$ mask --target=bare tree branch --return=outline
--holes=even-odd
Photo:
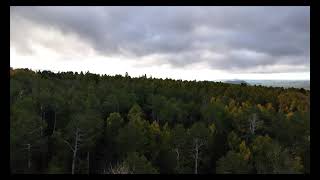
[[[112,174],[132,174],[132,173],[129,168],[128,166],[123,163],[119,164],[121,163],[116,163],[118,164],[114,167],[112,167],[111,163],[110,166],[109,173]]]
[[[63,142],[64,142],[68,145],[70,149],[74,152],[76,150],[74,150],[69,142],[63,139],[62,138]]]

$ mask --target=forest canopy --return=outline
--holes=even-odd
[[[135,78],[125,75],[99,75],[90,73],[37,71],[37,72],[26,69],[10,69],[10,165],[12,173],[50,173],[85,174],[154,174],[158,173],[171,174],[199,174],[232,173],[239,174],[256,173],[260,174],[279,173],[310,173],[310,90],[290,88],[251,86],[244,84],[229,84],[220,82],[200,81],[187,81],[168,79],[159,79],[143,76]]]

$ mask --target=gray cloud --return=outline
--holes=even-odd
[[[173,66],[182,68],[200,62],[206,62],[210,68],[232,71],[256,71],[256,67],[277,65],[292,66],[292,68],[285,68],[280,71],[310,71],[310,12],[309,7],[11,7],[10,11],[10,43],[23,53],[31,53],[30,43],[35,41],[36,34],[26,35],[27,30],[32,34],[32,26],[40,26],[44,28],[54,28],[67,35],[72,34],[78,36],[79,40],[88,44],[100,55],[125,55],[129,57],[141,58],[152,55],[160,55],[165,58],[159,59],[158,64],[167,63]],[[57,43],[41,43],[53,49],[59,48]],[[204,52],[211,52],[204,56]]]

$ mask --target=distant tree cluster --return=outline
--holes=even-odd
[[[200,81],[202,82],[149,78],[145,77],[132,78],[128,74],[112,76],[69,72],[53,73],[49,71],[36,72],[26,69],[10,69],[10,164],[12,173],[56,173],[79,174],[153,174],[158,173],[171,174],[175,173],[198,174],[233,173],[237,174],[250,173],[266,174],[273,173],[310,173],[310,90],[268,87],[230,84],[218,82]]]

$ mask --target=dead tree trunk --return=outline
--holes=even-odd
[[[117,111],[119,114],[119,102],[117,98],[116,99]]]
[[[55,103],[54,108],[54,120],[53,133],[55,132],[56,126],[56,114],[57,110],[57,106]]]
[[[54,113],[54,120],[53,133],[55,132],[56,124],[56,110]]]
[[[79,149],[79,147],[81,139],[79,138],[81,138],[80,129],[78,128],[76,128],[76,130],[74,134],[75,134],[75,140],[73,148],[70,143],[68,141],[64,140],[64,141],[69,147],[72,151],[73,152],[72,167],[72,173],[73,175],[75,171],[76,161],[77,152]]]
[[[44,117],[43,112],[43,108],[42,104],[40,108],[41,112],[41,117],[40,130],[40,134],[41,138],[43,134],[43,117],[44,119],[43,115]]]
[[[177,159],[176,157],[177,163],[177,169],[179,172],[180,168],[180,164],[179,160],[180,158],[179,149],[177,148],[176,147],[175,151],[177,155]]]
[[[87,172],[89,175],[90,171],[90,159],[88,158],[90,158],[89,154],[90,156],[90,152],[87,152]]]
[[[155,114],[153,108],[152,109],[152,119],[155,120],[157,120],[155,118]]]
[[[199,173],[198,172],[198,155],[199,151],[198,142],[197,143],[198,139],[196,139],[195,148],[195,174]]]
[[[200,160],[199,156],[201,147],[204,145],[204,141],[200,140],[202,139],[196,138],[195,138],[193,143],[194,145],[193,151],[194,153],[193,158],[194,156],[195,164],[195,174],[198,174],[198,170],[199,158]]]
[[[79,134],[79,128],[76,128],[75,137],[74,149],[73,154],[72,169],[72,174],[74,174],[76,159],[77,152],[78,148]]]
[[[27,144],[26,143],[27,147],[26,149],[28,150],[28,169],[32,168],[31,167],[31,144]]]
[[[251,135],[254,135],[258,127],[260,127],[262,122],[260,121],[259,120],[257,116],[257,114],[253,114],[253,115],[249,122],[249,128]]]

